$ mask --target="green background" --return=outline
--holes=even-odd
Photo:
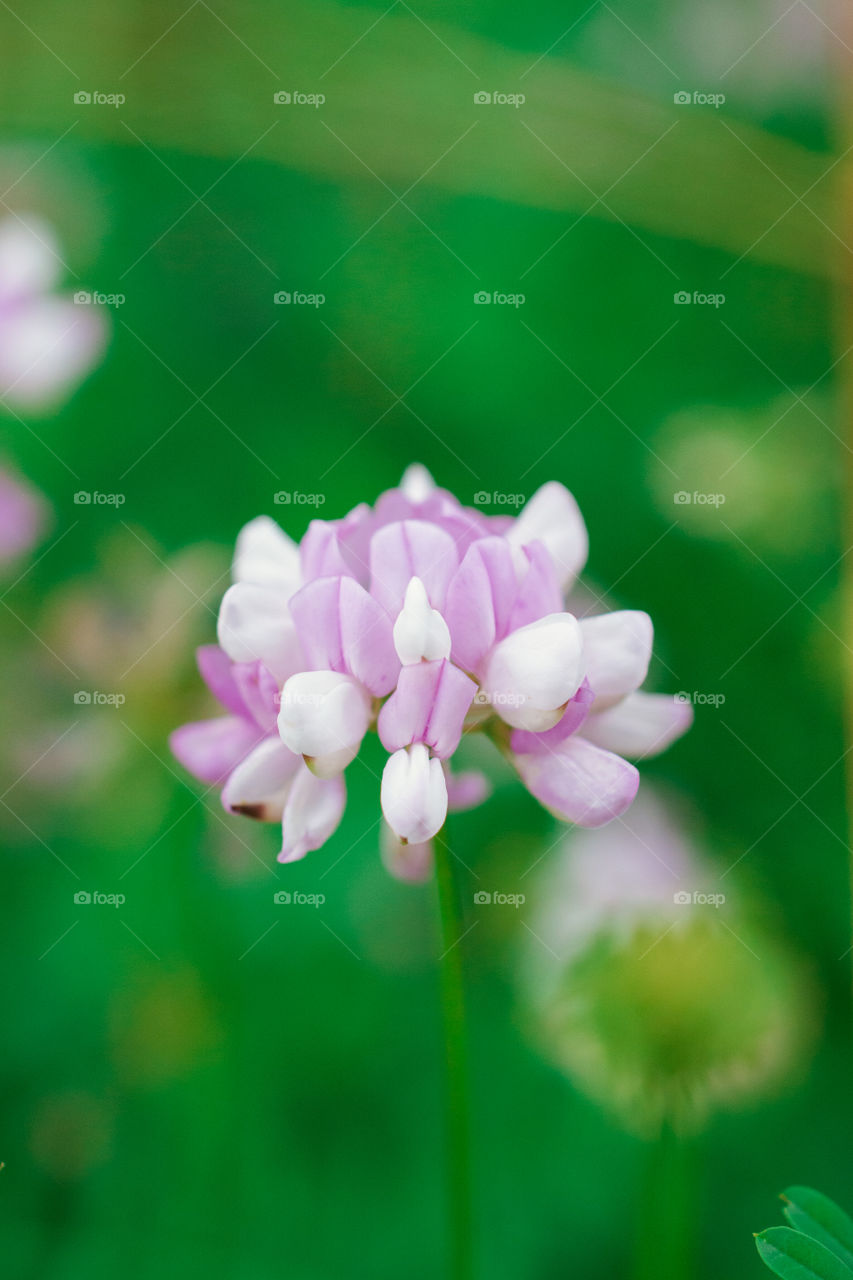
[[[346,8],[332,5],[34,3],[1,13],[4,205],[50,218],[63,242],[67,287],[119,293],[106,359],[64,409],[46,420],[3,418],[4,452],[49,496],[56,516],[34,563],[3,586],[4,866],[3,1256],[7,1274],[25,1277],[432,1277],[442,1274],[441,1066],[434,889],[393,882],[377,857],[379,750],[352,767],[345,822],[326,848],[293,867],[277,867],[275,833],[229,817],[170,760],[167,733],[206,706],[192,666],[192,645],[211,640],[236,530],[263,511],[300,537],[315,509],[273,500],[279,490],[323,495],[323,517],[374,499],[416,459],[468,504],[479,491],[527,495],[553,477],[573,489],[591,531],[590,580],[620,605],[648,609],[657,628],[654,688],[725,695],[723,706],[700,706],[692,735],[643,771],[682,793],[699,816],[709,854],[753,900],[764,925],[812,972],[822,1029],[816,1056],[779,1098],[714,1122],[696,1145],[696,1277],[760,1275],[750,1233],[775,1218],[774,1194],[789,1182],[812,1183],[853,1204],[849,1156],[849,937],[840,678],[840,477],[847,450],[834,399],[843,348],[833,333],[833,284],[849,252],[827,227],[836,152],[825,68],[786,21],[760,39],[781,10],[719,8],[716,74],[684,4],[542,5],[534,13],[503,3]],[[515,913],[493,911],[464,943],[470,992],[479,1274],[495,1278],[628,1275],[650,1155],[536,1053],[516,975],[527,938]],[[487,807],[454,821],[454,842],[480,879],[513,893],[556,829],[518,785],[504,783]],[[274,905],[283,886],[327,894],[323,912]],[[279,88],[326,93],[322,108],[272,103]],[[74,705],[77,689],[124,693],[122,708]],[[121,908],[76,906],[77,889],[126,894]],[[674,91],[726,92],[725,106],[675,105]],[[474,105],[477,90],[526,94],[523,107]],[[126,94],[122,107],[73,104],[79,89]],[[325,294],[322,307],[274,305],[276,290]],[[474,304],[478,289],[526,295],[520,307]],[[678,290],[726,294],[721,307],[674,304]],[[76,490],[124,495],[124,505],[74,505]],[[724,494],[719,508],[673,502],[677,491]]]

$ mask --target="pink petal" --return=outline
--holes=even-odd
[[[383,527],[374,534],[370,544],[371,594],[394,619],[403,606],[406,589],[412,577],[421,578],[432,608],[442,610],[448,583],[458,564],[457,550],[452,536],[436,526],[418,520],[407,520]]]
[[[522,547],[536,541],[543,543],[548,551],[564,590],[568,587],[586,563],[588,552],[588,536],[582,516],[574,497],[560,483],[553,481],[542,486],[527,503],[508,533],[509,540],[516,546]]]
[[[322,578],[308,584],[292,598],[290,608],[310,666],[318,670],[331,670],[352,675],[376,696],[384,696],[393,689],[400,666],[393,640],[391,620],[379,604],[363,587],[350,577]]]
[[[300,553],[303,579],[307,584],[317,578],[350,575],[351,571],[344,560],[335,523],[321,520],[312,520],[300,544]]]
[[[404,843],[399,840],[389,826],[383,822],[380,838],[380,849],[383,865],[395,878],[405,883],[420,883],[429,879],[433,866],[433,842],[429,840],[419,843]]]
[[[102,352],[106,337],[106,325],[100,308],[76,304],[64,298],[47,296],[31,299],[15,307],[11,314],[4,316],[0,328],[0,394],[11,403],[35,412],[47,410],[88,372]]]
[[[516,765],[526,786],[540,802],[562,820],[586,827],[600,826],[623,813],[633,801],[639,785],[639,774],[635,767],[616,755],[598,748],[578,735],[569,739],[558,749],[550,753],[523,754],[516,757]]]
[[[202,678],[210,691],[224,708],[236,715],[246,717],[247,711],[245,703],[234,677],[234,665],[229,657],[217,644],[199,646],[196,652],[197,665]]]
[[[464,771],[453,775],[446,764],[445,771],[448,794],[448,809],[453,812],[462,812],[477,807],[485,801],[491,793],[491,785],[485,775],[478,771]]]
[[[280,700],[280,690],[279,685],[272,673],[260,662],[238,663],[233,665],[233,679],[241,696],[248,715],[267,733],[275,732]]]
[[[693,721],[693,709],[690,703],[669,695],[661,695],[635,692],[610,708],[592,715],[583,727],[583,736],[598,746],[635,759],[647,758],[662,752],[690,728]]]
[[[586,678],[576,693],[568,703],[561,719],[553,728],[540,733],[523,730],[515,730],[511,736],[511,746],[514,753],[523,754],[552,751],[581,727],[586,720],[595,697]]]
[[[31,486],[4,468],[0,468],[0,563],[5,564],[14,560],[35,545],[41,536],[48,517],[49,508],[46,500]]]
[[[465,716],[477,691],[477,685],[449,661],[444,659],[434,662],[423,662],[403,667],[400,672],[397,688],[381,709],[377,725],[380,738],[387,751],[392,752],[415,743],[426,743],[439,758],[444,759],[453,754],[460,742]]]
[[[328,779],[316,778],[304,765],[296,774],[285,805],[282,824],[283,844],[277,859],[281,862],[301,860],[309,851],[319,849],[331,836],[337,828],[343,815],[346,802],[345,784],[341,776]]]
[[[523,548],[522,555],[529,563],[523,575],[507,629],[512,630],[535,621],[549,614],[560,612],[564,607],[563,598],[557,573],[548,550],[541,542],[535,542]]]
[[[248,720],[237,716],[228,716],[215,719],[183,725],[171,734],[169,742],[173,755],[191,773],[205,783],[214,784],[222,782],[258,742],[260,735],[258,728]]]
[[[505,636],[517,590],[517,578],[511,549],[503,538],[489,537],[480,540],[470,546],[448,586],[444,615],[451,633],[453,661],[466,670],[475,672],[496,641]]]
[[[293,777],[301,766],[301,759],[289,751],[277,737],[266,737],[232,771],[223,789],[221,800],[226,810],[263,821],[280,821]]]

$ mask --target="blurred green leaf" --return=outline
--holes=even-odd
[[[782,1197],[786,1202],[784,1213],[792,1227],[823,1244],[845,1262],[849,1267],[853,1268],[853,1222],[847,1213],[826,1196],[813,1189],[805,1187],[792,1187],[783,1192]]]
[[[803,1234],[788,1227],[774,1227],[756,1235],[756,1243],[760,1256],[772,1272],[786,1280],[851,1280],[853,1271],[825,1246]]]
[[[127,45],[127,32],[100,21],[101,5],[88,5],[90,21],[71,26],[61,5],[39,13],[39,39],[57,47],[79,83],[119,87],[128,99],[120,111],[75,109],[70,77],[58,78],[49,58],[30,63],[27,78],[0,86],[0,104],[6,126],[30,136],[74,129],[74,139],[226,157],[249,156],[336,180],[411,189],[419,186],[629,224],[655,234],[688,240],[817,276],[838,275],[847,267],[836,235],[833,185],[825,180],[835,161],[723,112],[686,117],[671,97],[644,96],[550,56],[537,58],[447,23],[425,24],[411,12],[342,6],[323,0],[293,0],[284,13],[272,0],[224,8],[228,18],[218,21],[205,6],[190,5],[191,21],[175,20],[172,4],[159,0],[144,6],[150,46]],[[525,91],[526,103],[508,117],[476,106],[473,93],[486,85]],[[288,113],[273,103],[274,91],[296,83],[320,91],[327,97],[322,109]],[[0,39],[11,65],[32,53],[29,30],[0,10]],[[221,22],[236,23],[247,66],[254,74],[249,93],[235,78],[235,46]],[[192,68],[191,84],[174,83],[174,68]],[[276,30],[286,55],[269,46],[269,31]],[[389,108],[396,128],[388,129]]]

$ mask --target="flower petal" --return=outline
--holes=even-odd
[[[277,733],[277,720],[280,697],[279,683],[261,661],[254,663],[236,663],[233,667],[234,681],[242,697],[248,715],[268,734]]]
[[[635,692],[608,709],[592,715],[583,727],[583,736],[600,747],[637,760],[661,753],[690,728],[693,721],[693,709],[690,703],[673,696]]]
[[[535,542],[523,548],[521,555],[527,563],[522,575],[518,592],[506,630],[511,631],[535,621],[549,614],[561,612],[564,608],[559,579],[552,559],[546,547],[540,542]]]
[[[282,691],[278,727],[282,740],[291,751],[303,756],[318,777],[330,777],[344,769],[357,754],[371,717],[371,705],[369,696],[363,687],[352,677],[332,671],[308,671],[289,678]]]
[[[561,718],[564,706],[576,693],[583,677],[584,652],[580,626],[572,614],[559,613],[549,615],[510,634],[496,646],[487,663],[482,692],[499,716],[513,727],[539,732],[552,728]]]
[[[47,296],[27,301],[15,307],[10,315],[4,316],[0,328],[0,394],[10,402],[35,411],[47,409],[73,384],[80,380],[95,362],[105,344],[106,326],[100,308],[75,305],[71,300]]]
[[[295,776],[285,805],[282,822],[283,844],[277,859],[282,863],[302,859],[309,851],[319,849],[335,832],[343,815],[346,802],[345,784],[341,776],[322,780],[303,766]]]
[[[29,217],[25,221],[6,216],[0,224],[0,302],[5,307],[28,297],[45,293],[57,282],[61,273],[61,260],[58,243],[50,226],[40,219]]]
[[[396,689],[381,709],[377,724],[380,738],[387,751],[392,752],[418,742],[426,743],[439,758],[447,758],[455,751],[461,738],[465,716],[477,691],[477,685],[447,659],[434,662],[423,662],[402,668]]]
[[[552,753],[523,754],[516,757],[516,765],[526,786],[540,802],[562,820],[586,827],[597,827],[620,815],[633,801],[639,785],[639,774],[635,767],[618,756],[602,750],[578,736],[574,736]]]
[[[276,737],[266,737],[236,766],[222,790],[222,802],[226,810],[263,821],[280,821],[293,777],[302,765],[300,757],[295,755]]]
[[[445,764],[445,775],[448,792],[448,807],[450,812],[462,812],[477,807],[485,801],[491,793],[491,785],[484,774],[475,770],[452,773],[449,767]]]
[[[352,577],[321,578],[302,588],[290,601],[290,610],[310,666],[316,669],[344,672],[353,676],[376,696],[386,696],[395,685],[400,665],[394,646],[391,621],[379,603]]]
[[[204,721],[185,724],[172,733],[169,740],[170,749],[177,760],[191,773],[203,782],[212,785],[223,781],[256,744],[260,736],[258,728],[244,717],[227,716]]]
[[[385,817],[398,839],[417,844],[430,840],[442,828],[447,812],[447,789],[441,761],[431,757],[427,747],[419,742],[408,749],[401,749],[390,756],[383,772],[381,787],[381,805]]]
[[[489,537],[478,540],[470,546],[448,586],[444,613],[452,638],[452,656],[457,665],[468,671],[476,672],[494,644],[506,634],[512,609],[517,593],[517,576],[511,549],[504,538]]]
[[[246,524],[238,535],[233,566],[233,580],[281,590],[287,599],[300,586],[301,578],[299,547],[269,516],[260,516]]]
[[[304,657],[286,601],[282,592],[248,583],[238,583],[227,589],[220,607],[217,628],[219,644],[236,663],[262,661],[280,683],[304,666]]]
[[[380,835],[380,851],[383,864],[392,876],[406,883],[420,883],[429,879],[433,866],[433,845],[431,840],[418,843],[405,843],[399,840],[389,826],[383,822]]]
[[[413,504],[425,502],[436,491],[436,485],[432,476],[426,467],[421,464],[413,463],[407,467],[402,477],[399,487],[406,499]]]
[[[451,645],[450,634],[447,624],[441,614],[430,606],[425,587],[419,578],[412,578],[406,590],[403,607],[393,626],[393,641],[399,660],[406,665],[449,658]]]
[[[234,677],[234,663],[219,645],[211,644],[198,647],[196,651],[197,665],[202,678],[210,691],[224,708],[236,715],[246,717],[247,711],[243,698]]]
[[[370,545],[371,594],[393,618],[402,608],[406,588],[413,577],[419,577],[423,583],[432,607],[442,610],[448,583],[458,564],[458,557],[454,540],[448,533],[434,525],[418,520],[405,520],[384,526],[373,535]]]
[[[553,728],[541,733],[534,733],[523,730],[515,730],[511,736],[511,748],[515,753],[524,754],[552,751],[574,733],[578,731],[587,719],[594,697],[592,690],[586,678],[576,693],[568,702],[560,720]]]
[[[510,543],[519,548],[536,541],[543,542],[550,555],[565,591],[586,563],[588,552],[588,536],[583,519],[575,499],[563,485],[557,482],[548,482],[539,489],[526,504],[507,535]]]
[[[650,617],[645,612],[624,610],[582,619],[580,623],[583,639],[586,673],[595,696],[595,708],[608,705],[632,692],[642,684],[647,674],[653,644],[653,629]]]

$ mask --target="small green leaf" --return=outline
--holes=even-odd
[[[837,1205],[827,1197],[812,1189],[804,1187],[792,1187],[783,1192],[782,1197],[786,1202],[784,1213],[792,1227],[820,1242],[845,1262],[849,1267],[853,1268],[853,1220]]]
[[[825,1246],[803,1234],[788,1227],[773,1227],[756,1236],[756,1244],[760,1255],[771,1271],[784,1280],[853,1280],[853,1271]]]

